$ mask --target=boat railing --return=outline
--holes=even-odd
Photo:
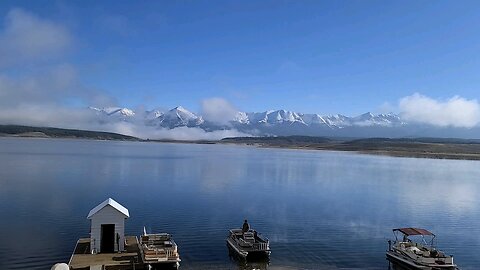
[[[166,252],[167,259],[168,258],[176,258],[177,256],[177,252],[176,254],[175,250],[171,249],[167,249]]]
[[[173,257],[174,258],[178,257],[178,254],[175,248],[171,247],[157,247],[154,245],[147,245],[147,252],[149,256],[154,256],[159,258],[162,257],[171,258]]]
[[[263,243],[259,242],[261,243],[254,243],[253,248],[256,250],[268,250],[268,243]]]

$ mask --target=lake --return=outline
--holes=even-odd
[[[385,257],[387,240],[393,237],[391,229],[397,227],[425,227],[436,234],[438,247],[454,257],[461,269],[477,269],[480,264],[480,161],[441,160],[385,157],[342,152],[265,149],[242,146],[52,139],[1,138],[0,144],[0,269],[49,269],[56,262],[68,262],[78,237],[88,237],[90,224],[86,217],[90,210],[110,196],[129,209],[130,217],[126,222],[126,235],[140,235],[144,226],[151,232],[170,232],[177,242],[182,260],[180,269],[251,269],[255,266],[240,266],[230,258],[225,241],[229,228],[241,227],[243,219],[248,219],[251,226],[270,238],[272,251],[269,269],[390,269]]]

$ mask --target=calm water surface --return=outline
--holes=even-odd
[[[171,232],[180,248],[182,269],[239,269],[238,265],[229,258],[225,240],[229,228],[240,227],[244,218],[248,218],[252,226],[271,239],[272,256],[268,269],[388,269],[385,252],[392,227],[413,226],[429,228],[438,235],[437,245],[449,254],[453,254],[461,269],[478,269],[480,264],[480,162],[382,157],[347,153],[268,149],[234,146],[69,140],[25,139],[2,138],[0,144],[0,269],[49,269],[55,262],[67,262],[78,238],[89,236],[89,222],[86,217],[90,209],[111,196],[129,209],[131,215],[126,224],[126,234],[139,236],[144,225],[152,232]]]

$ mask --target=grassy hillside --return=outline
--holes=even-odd
[[[139,139],[131,136],[122,135],[116,133],[93,131],[80,130],[72,129],[68,129],[45,127],[33,127],[29,126],[9,125],[0,125],[0,136],[30,137],[62,138],[77,138],[88,139],[111,140],[137,140]]]
[[[385,138],[351,139],[342,139],[318,137],[289,136],[285,137],[249,137],[227,138],[222,140],[221,143],[229,143],[253,145],[264,147],[293,148],[298,149],[326,150],[343,151],[354,151],[363,153],[407,157],[418,157],[448,159],[459,159],[480,160],[480,140],[470,140],[450,138],[445,139],[441,138],[401,138],[397,139]]]

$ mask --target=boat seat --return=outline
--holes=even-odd
[[[242,236],[243,234],[244,233],[240,230],[236,230],[238,231],[233,231],[233,234],[237,236]]]
[[[252,247],[252,243],[248,242],[247,243],[244,239],[240,238],[238,242],[241,247]]]
[[[406,250],[413,253],[417,255],[423,255],[423,252],[418,248],[414,246],[412,246],[407,248],[406,249]]]
[[[255,242],[255,237],[253,232],[245,232],[243,236],[243,237],[246,242],[253,243]]]

